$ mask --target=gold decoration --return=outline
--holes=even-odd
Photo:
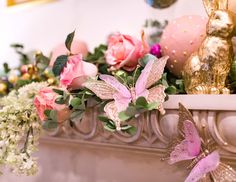
[[[47,83],[48,81],[49,85],[51,85],[55,83],[56,82],[55,78],[48,78]]]
[[[207,26],[207,35],[205,39],[197,52],[193,53],[187,61],[184,67],[183,75],[185,84],[185,89],[188,94],[221,94],[230,93],[229,89],[225,87],[225,82],[230,70],[231,64],[233,60],[233,48],[231,39],[235,33],[235,21],[234,23],[235,14],[228,10],[228,0],[203,0],[204,5],[209,16],[209,20]]]
[[[7,85],[4,83],[0,83],[0,94],[6,94],[7,89]]]
[[[29,73],[26,73],[22,75],[21,79],[25,80],[29,80],[31,77]]]
[[[18,80],[18,76],[14,75],[10,75],[8,78],[8,81],[13,84],[15,84]]]

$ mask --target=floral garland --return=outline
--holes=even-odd
[[[140,40],[132,36],[119,33],[112,34],[109,37],[107,45],[101,45],[94,50],[94,53],[90,53],[85,57],[80,53],[74,53],[72,50],[75,32],[71,32],[67,37],[65,42],[66,52],[52,61],[40,52],[37,52],[33,61],[23,52],[23,46],[17,44],[13,45],[17,52],[21,57],[22,65],[17,69],[11,70],[5,62],[4,69],[7,77],[2,77],[0,85],[0,93],[3,95],[8,94],[0,100],[1,107],[0,114],[0,161],[1,165],[8,166],[15,172],[21,174],[32,175],[37,172],[36,160],[32,157],[32,153],[36,151],[38,141],[42,128],[46,130],[52,130],[67,121],[72,125],[82,119],[85,111],[90,107],[97,107],[105,113],[97,118],[103,123],[105,129],[111,132],[121,131],[132,135],[136,132],[136,128],[128,122],[133,118],[137,118],[140,114],[154,110],[159,110],[161,114],[164,114],[163,104],[167,98],[167,94],[180,94],[185,93],[182,79],[175,78],[165,67],[168,57],[162,57],[161,52],[161,48],[159,44],[154,44],[150,46],[145,39],[143,32]],[[169,156],[170,160],[175,160],[175,156],[179,149],[177,145],[175,150]],[[235,173],[229,166],[226,167],[233,176]],[[196,134],[197,138],[201,137]],[[185,141],[181,136],[181,140]],[[204,153],[205,156],[209,155]]]

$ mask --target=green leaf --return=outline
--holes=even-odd
[[[57,122],[57,111],[55,110],[51,110],[50,114],[50,118],[53,119],[51,120]]]
[[[63,70],[63,69],[65,66],[68,60],[68,56],[66,55],[62,55],[58,57],[57,58],[55,62],[54,61],[53,69],[52,69],[55,76],[59,76]]]
[[[169,85],[167,79],[167,73],[164,73],[161,80],[162,85],[167,88],[168,86],[169,88]]]
[[[134,86],[137,81],[141,73],[141,68],[138,66],[135,70],[133,74],[133,80],[134,84],[133,84]]]
[[[43,128],[47,130],[48,129],[53,129],[57,128],[58,124],[56,121],[48,120],[49,121],[45,121],[43,124]]]
[[[136,105],[139,106],[143,106],[141,107],[146,108],[148,105],[148,103],[145,97],[139,97],[136,101]]]
[[[175,86],[169,86],[165,91],[166,93],[171,94],[176,94],[177,92],[177,90]]]
[[[111,132],[115,132],[117,130],[115,128],[111,128],[110,126],[105,124],[104,126],[104,130],[105,129]]]
[[[126,109],[125,113],[126,115],[131,117],[135,116],[135,115],[137,111],[135,107],[134,106],[130,106]]]
[[[128,85],[132,86],[134,82],[134,80],[133,76],[128,76],[127,79],[127,81],[126,81]]]
[[[65,42],[66,47],[70,52],[71,50],[71,45],[73,41],[75,33],[75,31],[71,32],[73,33],[68,34]]]
[[[99,120],[105,123],[109,122],[110,119],[105,116],[101,115],[99,115],[98,118]]]
[[[145,67],[148,61],[152,60],[156,60],[157,59],[154,55],[150,54],[146,54],[144,57],[139,60],[139,64],[143,67]]]
[[[121,121],[125,121],[129,119],[130,119],[130,115],[129,117],[126,113],[126,111],[123,111],[119,113],[118,116]]]
[[[39,68],[40,71],[44,71],[48,66],[50,62],[50,59],[49,58],[45,56],[40,52],[41,53],[37,53],[35,57],[36,61],[36,65],[38,69]]]
[[[24,45],[16,43],[14,44],[9,45],[14,48],[19,48],[23,49],[24,47]]]
[[[159,102],[153,102],[149,104],[148,103],[147,109],[150,111],[156,109],[157,109],[160,104]]]
[[[57,99],[56,97],[55,103],[60,105],[65,104],[65,101],[63,97],[58,97]]]
[[[45,110],[44,113],[47,118],[50,118],[50,114],[51,110]]]
[[[80,121],[81,121],[82,117],[83,119],[84,111],[74,111],[70,116],[70,120],[71,118],[73,122]]]
[[[59,89],[52,89],[54,92],[60,95],[64,95],[64,91]]]
[[[8,63],[4,63],[3,65],[4,69],[4,71],[7,75],[8,71],[9,73],[11,69],[10,70]]]
[[[74,108],[75,108],[81,104],[81,99],[77,97],[76,97],[72,99],[70,103],[70,105]]]
[[[131,135],[135,135],[137,131],[136,127],[129,125],[125,125],[127,126],[123,126],[122,125],[121,130],[126,132],[127,133]]]
[[[132,126],[132,127],[125,131],[131,135],[135,135],[137,132],[137,128]]]

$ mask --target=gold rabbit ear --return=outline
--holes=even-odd
[[[218,0],[218,9],[227,10],[228,8],[228,0]]]
[[[218,4],[219,6],[218,0],[203,0],[203,3],[205,7],[206,11],[209,17],[215,10],[219,9],[218,8]],[[223,2],[225,0],[219,0]]]

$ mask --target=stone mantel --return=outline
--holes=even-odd
[[[131,122],[138,127],[136,134],[132,136],[120,133],[119,132],[113,133],[108,132],[103,129],[101,122],[96,119],[98,112],[96,109],[89,109],[82,121],[73,126],[70,125],[69,122],[65,123],[54,131],[46,134],[41,140],[43,142],[49,142],[71,144],[85,144],[94,147],[117,148],[134,151],[153,153],[162,156],[171,140],[177,135],[178,113],[179,103],[181,103],[192,112],[194,120],[200,130],[204,129],[207,133],[208,137],[214,141],[218,147],[223,158],[235,166],[236,162],[236,95],[170,95],[168,101],[166,101],[164,105],[166,112],[166,114],[162,116],[156,111],[148,114],[143,115]]]
[[[181,103],[187,108],[191,110],[191,109],[196,110],[210,110],[215,111],[219,110],[224,111],[236,111],[236,95],[170,95],[168,101],[166,101],[164,105],[167,110],[174,109],[178,110],[179,106],[178,104]]]

